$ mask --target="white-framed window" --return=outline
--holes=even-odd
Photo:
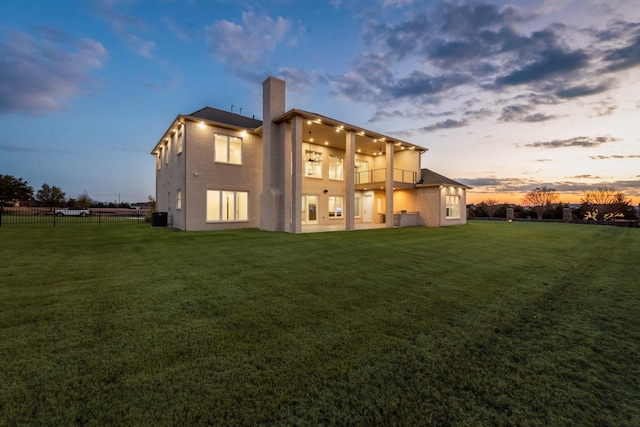
[[[460,218],[460,196],[454,195],[446,195],[446,218],[451,219]]]
[[[176,142],[177,146],[177,155],[178,155],[182,154],[183,148],[184,139],[184,135],[182,125],[178,130],[177,134],[177,138]]]
[[[242,164],[242,138],[221,134],[215,134],[215,162],[224,163],[235,164],[239,165]]]
[[[344,180],[343,176],[343,164],[344,162],[342,157],[330,155],[329,158],[329,180]]]
[[[248,192],[217,190],[207,190],[206,221],[248,221]]]
[[[354,218],[360,218],[361,216],[361,197],[359,196],[355,196],[354,199]]]
[[[344,196],[329,196],[329,203],[328,214],[329,218],[342,218],[343,216]]]
[[[176,209],[179,210],[182,208],[182,193],[181,189],[178,189],[176,193]]]
[[[169,142],[166,142],[164,146],[164,151],[163,149],[165,160],[165,164],[167,164],[168,166],[169,160]]]
[[[161,166],[162,162],[161,160],[162,152],[162,148],[159,148],[159,149],[156,156],[156,160],[157,170],[161,170]]]
[[[322,178],[322,153],[308,150],[305,150],[305,176],[310,177],[318,178]]]

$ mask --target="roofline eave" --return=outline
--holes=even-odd
[[[177,123],[184,124],[185,119],[192,122],[201,122],[212,126],[239,131],[246,131],[253,134],[260,134],[262,131],[262,124],[256,128],[247,128],[230,124],[204,119],[189,115],[178,114],[176,117],[152,150],[150,155],[156,155],[159,147],[167,138]]]
[[[388,142],[405,144],[425,152],[429,149],[418,145],[398,138],[383,134],[377,132],[344,122],[316,113],[298,109],[292,109],[274,118],[273,123],[279,123],[290,120],[295,116],[300,116],[308,120],[317,121],[322,124],[338,127],[342,127],[346,131],[351,131],[357,134],[364,134],[370,137]]]
[[[432,183],[430,184],[415,184],[416,189],[417,188],[421,188],[440,187],[449,187],[460,188],[468,190],[473,189],[473,187],[458,183],[459,184],[445,183]]]

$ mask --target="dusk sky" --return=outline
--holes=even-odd
[[[37,191],[44,183],[59,186],[71,198],[85,191],[95,200],[137,202],[155,194],[155,162],[150,152],[177,114],[189,114],[207,105],[262,119],[261,82],[271,74],[287,81],[287,107],[308,110],[427,147],[421,165],[472,187],[467,202],[489,199],[518,203],[523,193],[545,184],[560,191],[562,202],[578,203],[584,190],[605,186],[618,188],[640,204],[640,0],[461,1],[393,0],[274,0],[252,1],[210,0],[4,0],[0,6],[0,173],[23,178]]]

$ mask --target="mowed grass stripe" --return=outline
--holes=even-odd
[[[30,424],[165,425],[188,424],[263,425],[445,425],[640,425],[639,330],[640,233],[635,229],[557,224],[473,222],[466,226],[434,229],[417,228],[295,235],[251,230],[189,233],[135,226],[0,229],[0,413],[0,425]]]

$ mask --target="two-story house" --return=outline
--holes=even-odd
[[[263,121],[208,107],[187,115],[178,115],[151,152],[156,157],[156,198],[158,211],[167,212],[169,225],[182,230],[208,230],[248,228],[296,233],[314,231],[403,226],[446,226],[466,223],[466,186],[421,167],[421,156],[426,148],[325,116],[297,109],[285,110],[285,81],[270,76],[263,84]]]

